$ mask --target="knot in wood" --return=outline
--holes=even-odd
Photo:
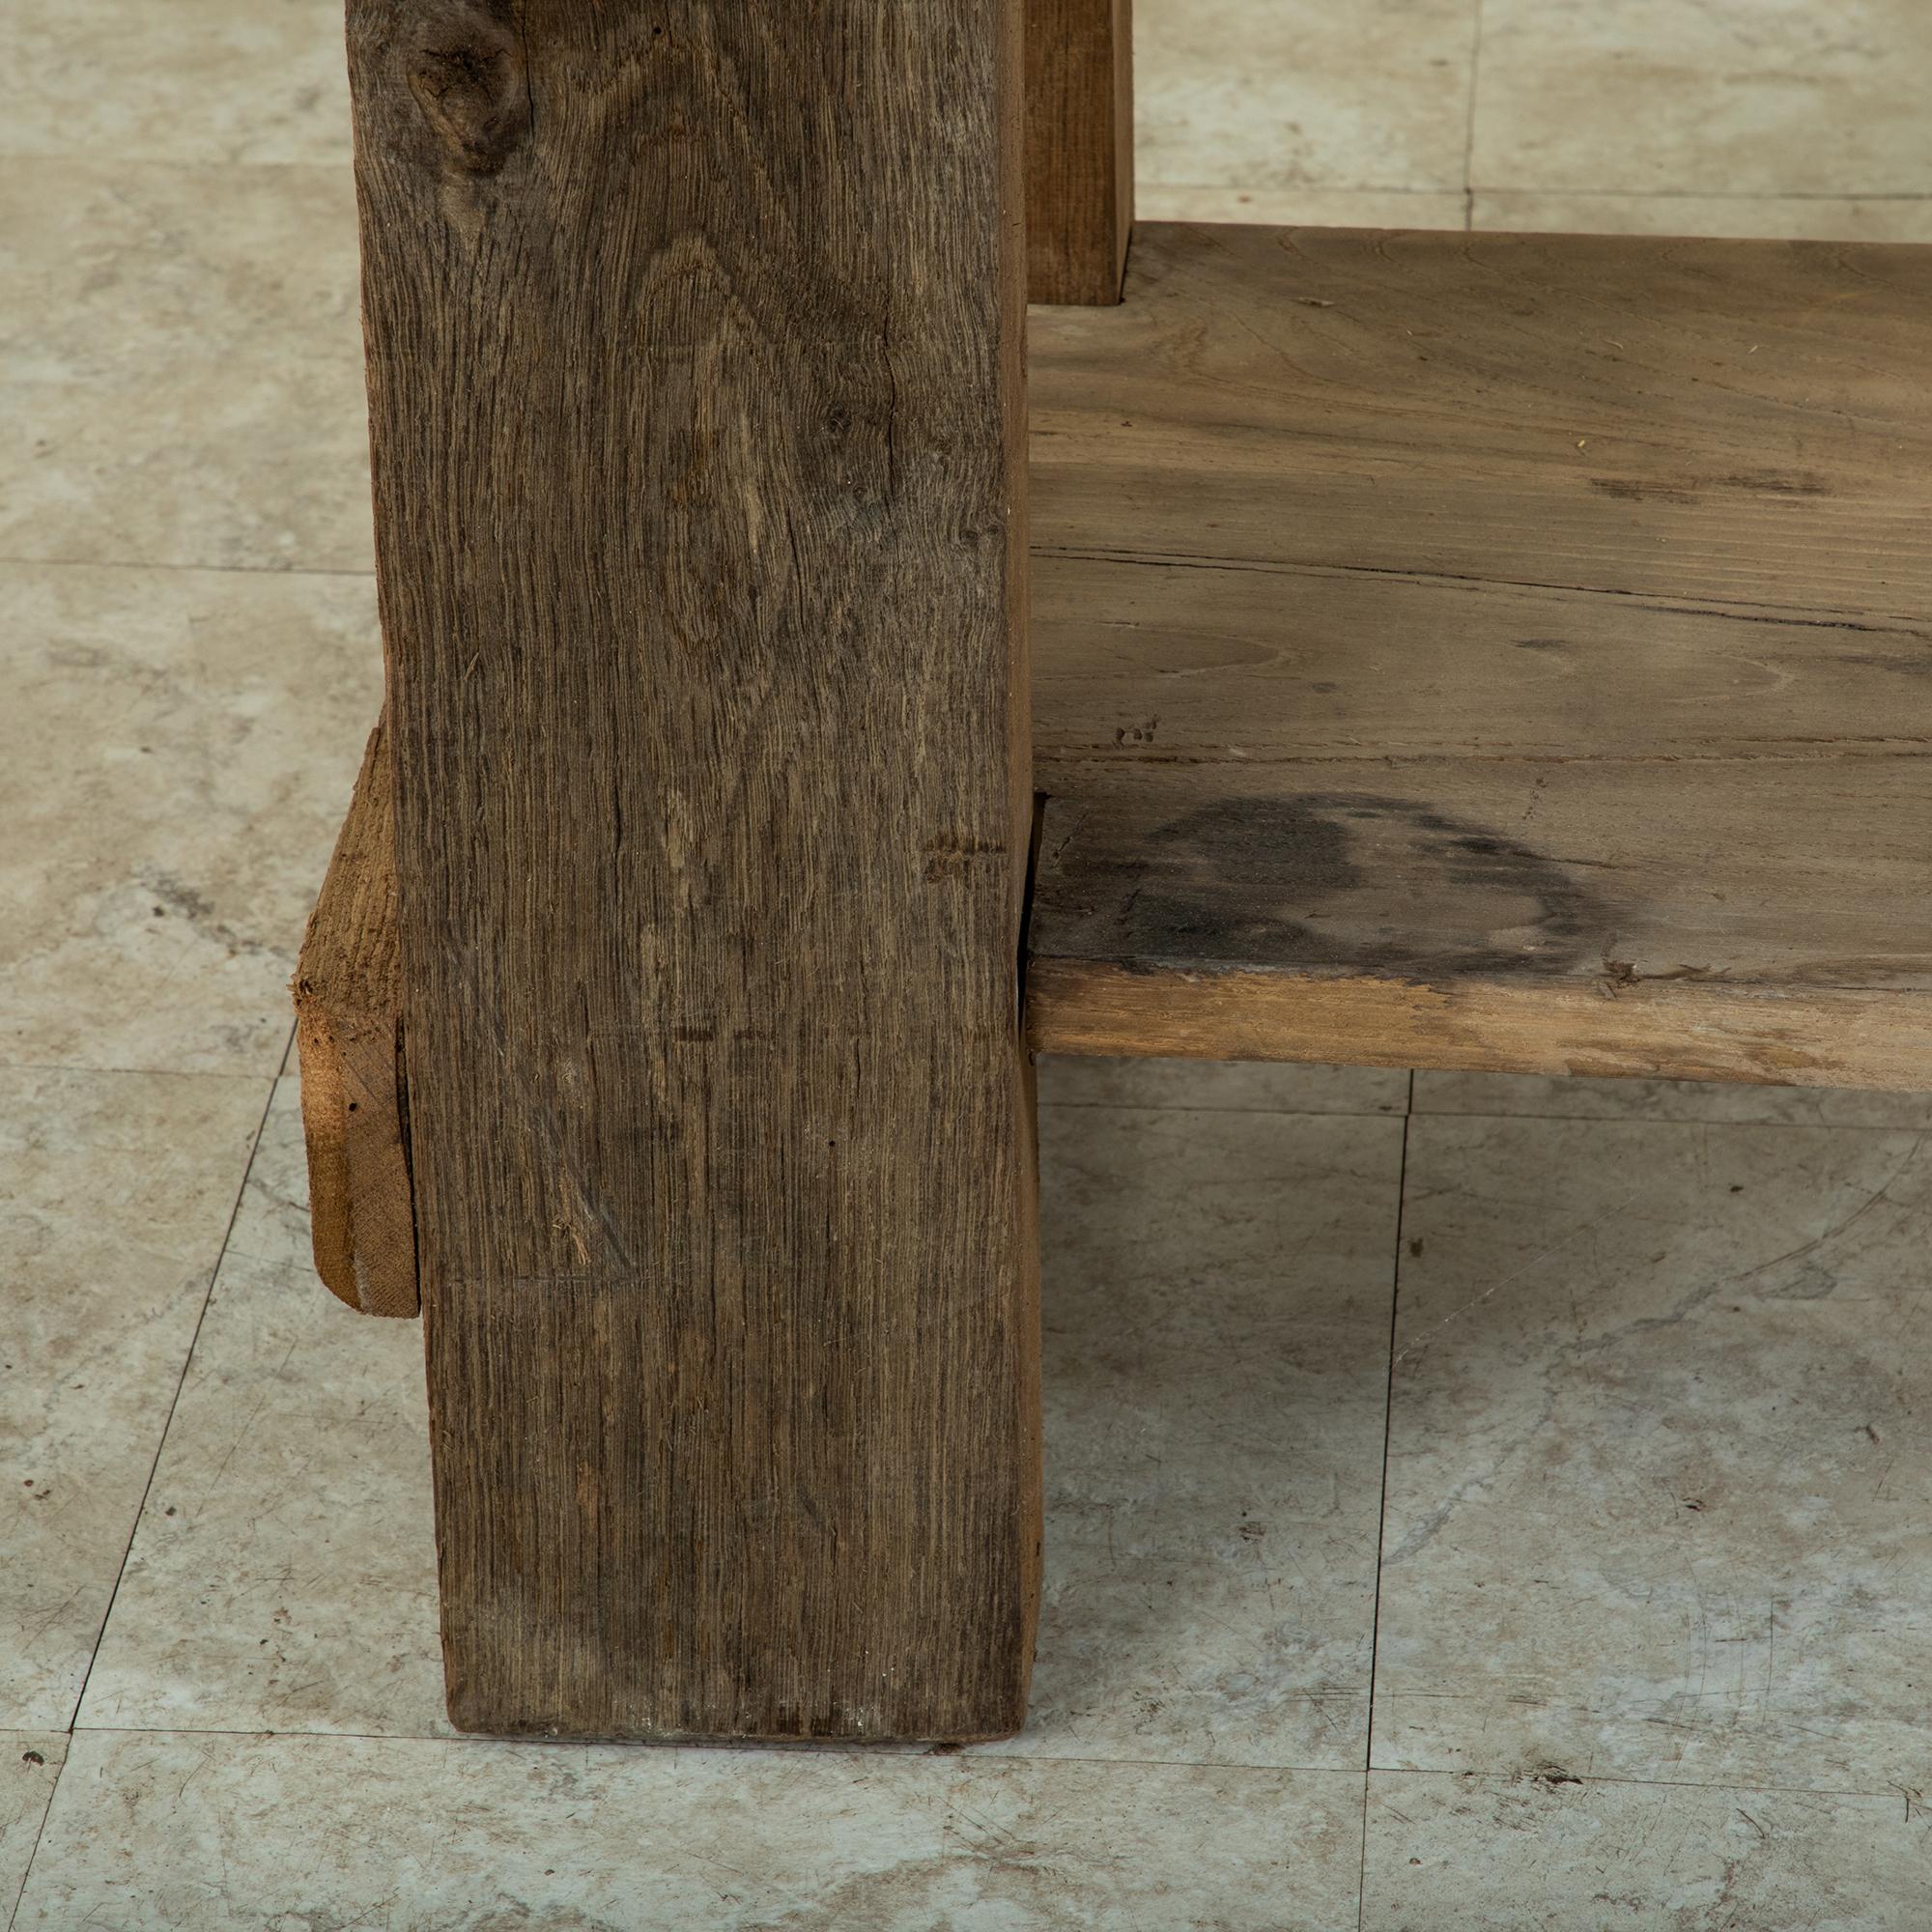
[[[470,14],[424,40],[414,51],[407,75],[412,93],[448,159],[464,173],[480,175],[497,173],[530,128],[529,102],[525,62],[518,41],[496,21]]]

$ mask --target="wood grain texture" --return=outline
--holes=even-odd
[[[1037,1049],[1920,1090],[1932,1089],[1932,907],[1920,887],[1932,826],[1925,763],[1917,758],[1557,762],[1435,758],[1314,760],[1237,770],[1139,771],[1048,804],[1033,907],[1027,1010]]]
[[[1142,228],[1125,309],[1036,309],[1032,323],[1035,782],[1050,799],[1031,946],[1029,1031],[1041,1048],[1932,1088],[1925,1012],[1932,990],[1931,565],[1932,395],[1920,379],[1932,251],[1874,246]]]
[[[1017,0],[606,9],[582,0],[425,7],[350,0],[381,587],[398,806],[398,894],[449,1705],[462,1728],[586,1736],[956,1738],[1007,1732],[1021,1722],[1032,1653],[1040,1510],[1031,1090],[1017,1028],[1018,925],[1031,808],[1024,637],[1022,77]]]
[[[1029,1025],[1038,1047],[1928,1088],[1932,971],[1932,391],[1922,379],[1932,250],[1880,246],[1140,227],[1122,308],[1036,311],[1033,322],[1037,780],[1049,804],[1031,939]]]
[[[1133,122],[1131,0],[1027,0],[1027,217],[1030,297],[1036,303],[1118,304],[1133,223]]]
[[[393,790],[384,729],[380,723],[369,739],[356,785],[301,951],[294,985],[301,1107],[310,1179],[312,1239],[317,1271],[329,1289],[352,1307],[375,1316],[414,1317],[419,1309],[412,1190],[402,1065],[401,990],[396,936]]]
[[[1037,550],[1391,573],[1919,623],[1931,608],[1932,412],[1923,377],[1923,316],[1932,286],[1932,252],[1900,245],[1215,227],[1139,223],[1124,303],[1113,309],[1038,310],[1032,321],[1033,543]]]

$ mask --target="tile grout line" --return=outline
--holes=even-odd
[[[1483,0],[1474,0],[1471,53],[1469,68],[1469,92],[1466,117],[1463,163],[1463,228],[1465,232],[1474,232],[1473,214],[1474,209],[1473,161],[1483,29]]]
[[[1040,1101],[1040,1110],[1076,1111],[1153,1112],[1312,1119],[1385,1119],[1406,1117],[1449,1121],[1533,1121],[1608,1125],[1739,1127],[1873,1134],[1916,1134],[1932,1130],[1932,1123],[1920,1121],[1839,1121],[1749,1117],[1731,1118],[1667,1115],[1571,1113],[1476,1107],[1423,1111],[1415,1108],[1412,1099],[1401,1115],[1393,1108],[1317,1108],[1290,1105],[1229,1107],[1189,1107],[1137,1100],[1073,1101]],[[1772,1091],[1801,1093],[1820,1091],[1806,1088],[1779,1088]],[[55,1068],[40,1070],[91,1071],[103,1069]],[[1593,1080],[1599,1076],[1578,1075],[1577,1081]]]
[[[1613,1126],[1617,1125],[1726,1127],[1858,1133],[1921,1134],[1932,1130],[1932,1125],[1922,1121],[1834,1121],[1804,1119],[1778,1119],[1746,1116],[1731,1118],[1686,1115],[1570,1113],[1506,1109],[1458,1108],[1415,1112],[1415,1118],[1442,1121],[1540,1122]],[[1773,1091],[1802,1093],[1821,1090],[1791,1088]],[[1593,1079],[1599,1076],[1579,1075],[1577,1079]]]
[[[374,564],[364,567],[262,564],[223,564],[199,561],[114,557],[58,557],[0,554],[0,569],[109,570],[247,576],[291,580],[315,579],[375,581]]]
[[[1528,183],[1491,186],[1481,192],[1498,195],[1566,197],[1614,202],[1636,202],[1685,200],[1739,202],[1861,202],[1908,204],[1932,202],[1932,190],[1851,190],[1677,188],[1587,188]],[[1139,181],[1137,189],[1153,194],[1173,192],[1258,195],[1290,199],[1299,195],[1453,198],[1474,192],[1472,187],[1303,182],[1278,187],[1264,187],[1221,181]],[[254,569],[287,575],[280,566],[162,566],[154,567]]]
[[[387,1733],[308,1730],[270,1730],[181,1723],[172,1725],[110,1724],[76,1726],[95,1737],[228,1738],[257,1742],[412,1744],[479,1749],[530,1748],[565,1754],[596,1750],[621,1751],[641,1761],[690,1755],[874,1765],[933,1761],[994,1770],[1009,1766],[1075,1764],[1098,1769],[1229,1772],[1255,1776],[1320,1778],[1413,1777],[1491,1784],[1541,1783],[1539,1776],[1520,1771],[1370,1765],[1366,1770],[1330,1764],[1269,1763],[1221,1759],[1114,1757],[941,1747],[824,1744],[647,1742],[632,1739],[572,1739],[526,1735],[414,1731]],[[1590,1773],[1577,1781],[1581,1787],[1609,1786],[1810,1796],[1896,1804],[1900,1787],[1821,1786],[1776,1782],[1653,1777]]]
[[[56,1768],[25,1864],[22,1868],[19,1884],[9,1913],[6,1932],[13,1932],[20,1907],[24,1903],[33,1867],[37,1859],[58,1785],[65,1772],[69,1751],[64,1749],[60,1765]]]
[[[1411,1127],[1415,1117],[1413,1110],[1415,1076],[1413,1069],[1408,1072],[1407,1108],[1404,1116],[1397,1186],[1397,1212],[1394,1234],[1384,1409],[1384,1435],[1379,1488],[1375,1587],[1372,1605],[1371,1654],[1363,1767],[1361,1844],[1358,1877],[1357,1932],[1363,1932],[1366,1904],[1366,1868],[1368,1856],[1370,1778],[1374,1764],[1374,1717],[1378,1660],[1379,1626],[1387,1508],[1387,1498],[1404,1217]]]
[[[66,1062],[14,1061],[0,1056],[0,1073],[42,1073],[120,1078],[206,1079],[229,1081],[251,1084],[263,1076],[259,1072],[229,1068],[103,1065]],[[287,1047],[277,1068],[287,1066]],[[279,1073],[268,1077],[280,1078]]]
[[[1690,188],[1660,188],[1629,189],[1517,185],[1492,186],[1483,192],[1499,195],[1543,196],[1628,202],[1684,200],[1747,202],[1844,202],[1917,203],[1932,201],[1932,190],[1736,190]],[[1735,239],[1799,239],[1803,238],[1730,238]]]
[[[56,1769],[25,1865],[22,1869],[19,1885],[10,1909],[6,1932],[13,1932],[20,1907],[24,1902],[34,1864],[36,1861],[60,1780],[66,1769],[66,1753]]]
[[[219,1247],[210,1269],[205,1293],[161,1428],[112,1591],[102,1616],[75,1701],[65,1728],[71,1737],[74,1734],[85,1696],[125,1575],[134,1540],[147,1504],[219,1273],[226,1257],[279,1085],[278,1076],[268,1081],[268,1093]],[[290,1038],[295,1031],[291,1021]]]
[[[11,1932],[26,1898],[60,1782],[65,1776],[78,1727],[78,1719],[148,1500],[223,1261],[226,1256],[279,1085],[280,1071],[268,1082],[268,1095],[251,1141],[248,1154],[218,1251],[210,1268],[205,1293],[132,1521],[118,1570],[65,1731],[69,1742],[53,1778],[6,1923]],[[292,1022],[278,1068],[286,1065],[295,1030]]]
[[[848,1762],[863,1766],[932,1762],[983,1769],[1065,1764],[1119,1770],[1231,1772],[1261,1776],[1356,1778],[1363,1774],[1350,1766],[1190,1758],[1114,1757],[947,1746],[838,1743],[721,1742],[549,1737],[541,1735],[414,1731],[387,1733],[326,1730],[271,1730],[180,1723],[168,1725],[116,1723],[78,1725],[94,1737],[227,1738],[260,1743],[282,1742],[412,1744],[482,1750],[527,1747],[564,1754],[608,1750],[623,1752],[640,1762],[692,1755],[808,1762]],[[1848,1794],[1894,1799],[1897,1792]],[[1463,1774],[1424,1772],[1416,1776],[1459,1776]]]
[[[1649,1789],[1730,1792],[1744,1796],[1764,1795],[1813,1796],[1835,1799],[1857,1799],[1896,1805],[1901,1792],[1896,1784],[1882,1791],[1855,1786],[1815,1786],[1793,1784],[1641,1777],[1592,1773],[1576,1781],[1583,1790],[1595,1786],[1628,1786]],[[1520,1771],[1489,1771],[1371,1765],[1368,1776],[1435,1778],[1484,1784],[1544,1784],[1542,1777]]]

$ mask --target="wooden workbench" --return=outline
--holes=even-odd
[[[319,1266],[338,1294],[372,1313],[426,1315],[450,1709],[466,1728],[582,1736],[965,1738],[1011,1730],[1025,1713],[1040,1509],[1030,1051],[1178,1054],[1911,1088],[1932,1085],[1931,803],[1923,706],[1932,649],[1932,407],[1924,373],[1932,251],[1880,246],[1132,225],[1124,0],[1037,0],[1024,61],[1017,0],[598,10],[574,0],[501,10],[351,0],[388,696],[297,982]]]

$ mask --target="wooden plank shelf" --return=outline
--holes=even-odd
[[[1030,1025],[1038,1048],[1918,1088],[1932,1085],[1932,250],[1887,246],[1141,226],[1122,307],[1035,312],[1032,327],[1036,777],[1047,803],[1031,925]]]
[[[1932,1086],[1932,251],[1889,246],[1138,225],[1121,305],[1035,309],[1031,321],[1034,753],[1044,810],[1030,933],[1028,1028],[1037,1048],[1904,1088]],[[332,1003],[348,1003],[355,1038],[385,1038],[349,964],[394,957],[380,940],[327,931],[331,920],[382,918],[393,895],[364,878],[326,893],[303,956],[305,1082]],[[355,814],[383,823],[387,761],[366,766]]]

